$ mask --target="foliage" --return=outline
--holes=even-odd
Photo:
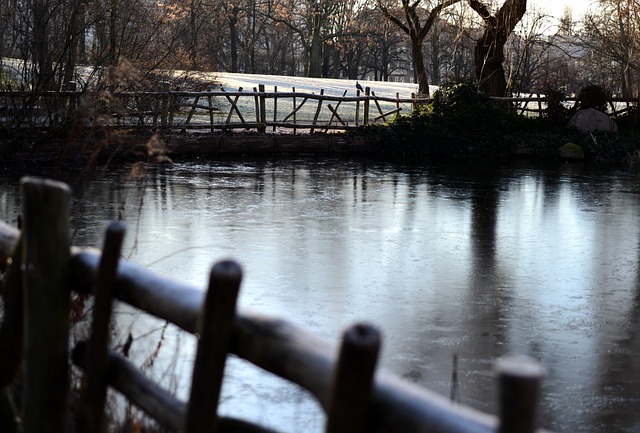
[[[606,113],[607,103],[611,98],[611,92],[598,85],[589,85],[583,88],[582,88],[578,96],[578,101],[577,105],[579,109],[585,109],[592,108]]]
[[[640,140],[634,129],[621,129],[620,134],[604,133],[585,133],[565,125],[569,111],[560,104],[563,98],[560,92],[551,93],[555,106],[538,118],[517,115],[512,108],[487,97],[468,84],[458,84],[438,91],[429,105],[417,108],[409,115],[396,118],[388,127],[367,128],[366,136],[377,143],[380,152],[391,157],[432,158],[466,158],[498,160],[519,157],[549,160],[558,159],[558,148],[569,142],[575,143],[583,148],[587,160],[599,163],[609,163],[636,166],[640,166]]]
[[[616,123],[620,129],[625,130],[636,132],[636,131],[640,132],[639,130],[640,124],[640,108],[638,105],[634,105],[626,112],[615,119]]]
[[[571,111],[563,103],[566,97],[561,90],[547,89],[546,96],[547,107],[544,112],[543,116],[551,126],[555,127],[566,124],[570,117]]]
[[[395,137],[402,145],[398,147],[388,145],[387,150],[394,153],[400,148],[402,153],[436,156],[489,156],[502,152],[500,135],[520,124],[521,120],[506,106],[495,103],[468,84],[459,84],[437,91],[430,105],[414,110],[409,116],[397,118],[389,127]]]

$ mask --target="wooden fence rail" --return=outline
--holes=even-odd
[[[530,359],[513,357],[499,360],[497,367],[500,392],[500,417],[488,415],[449,400],[376,367],[381,336],[372,324],[360,323],[346,329],[340,345],[320,338],[277,317],[271,318],[235,305],[242,277],[241,267],[233,261],[219,261],[212,268],[207,292],[160,276],[119,258],[125,230],[121,224],[113,222],[107,230],[103,251],[69,247],[67,231],[69,190],[65,184],[34,178],[22,180],[25,220],[23,232],[0,222],[0,257],[4,258],[6,274],[1,290],[5,305],[5,313],[0,332],[0,391],[15,377],[21,354],[24,358],[24,397],[21,414],[25,433],[62,432],[70,420],[66,403],[70,390],[67,346],[69,342],[69,301],[72,291],[95,294],[91,339],[73,348],[73,362],[84,369],[87,382],[79,419],[81,431],[103,432],[104,398],[107,387],[113,387],[164,427],[177,432],[245,432],[268,433],[269,429],[247,422],[217,415],[217,406],[227,354],[231,353],[308,390],[318,401],[327,414],[326,432],[532,433],[537,430],[536,408],[543,368]],[[189,401],[183,402],[148,378],[128,360],[109,349],[108,333],[112,299],[117,299],[199,336]],[[24,322],[10,312],[22,310],[23,303],[26,318]],[[25,322],[24,340],[7,333],[20,334]]]

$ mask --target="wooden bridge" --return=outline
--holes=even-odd
[[[326,432],[526,433],[537,431],[537,402],[543,367],[528,358],[504,358],[497,361],[497,379],[499,383],[499,418],[456,403],[375,367],[381,338],[376,326],[360,322],[345,330],[340,344],[324,340],[277,317],[269,317],[235,306],[242,277],[241,267],[233,261],[220,261],[212,267],[207,292],[154,274],[119,258],[126,228],[119,223],[112,223],[107,230],[102,251],[71,247],[69,237],[69,188],[66,184],[38,178],[22,179],[23,232],[0,222],[0,256],[4,276],[0,290],[4,303],[4,315],[0,332],[0,403],[10,399],[9,385],[20,376],[24,386],[18,417],[25,433],[65,432],[70,422],[69,399],[78,387],[69,380],[69,324],[71,297],[74,293],[94,294],[93,321],[87,340],[73,348],[73,362],[84,370],[86,385],[74,394],[78,406],[73,418],[82,432],[104,432],[104,406],[107,387],[113,387],[167,430],[182,432],[236,432],[267,433],[273,430],[241,420],[217,415],[226,357],[231,353],[308,390],[326,411]],[[199,336],[189,401],[181,401],[146,376],[127,359],[110,349],[109,334],[112,302],[115,298]],[[0,419],[3,433],[17,430],[13,416]]]

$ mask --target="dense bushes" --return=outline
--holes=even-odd
[[[618,134],[605,133],[589,134],[567,127],[567,120],[576,109],[570,110],[563,105],[564,96],[558,92],[553,94],[548,108],[542,117],[528,117],[517,114],[511,105],[493,100],[477,92],[473,85],[459,84],[437,91],[429,104],[416,109],[407,116],[399,116],[386,127],[364,128],[368,136],[376,142],[380,151],[388,156],[413,157],[453,157],[506,159],[516,157],[524,157],[544,159],[558,159],[558,148],[568,142],[576,143],[584,149],[587,159],[594,161],[630,163],[638,159],[638,145],[640,138],[634,131],[623,130]],[[601,93],[593,89],[585,89],[579,99],[580,108],[602,106]]]

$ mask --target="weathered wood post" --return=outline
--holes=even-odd
[[[328,412],[328,417],[326,429],[326,433],[361,433],[365,422],[366,413],[369,407],[372,386],[380,345],[381,337],[379,331],[371,325],[362,323],[354,325],[345,331],[339,357],[333,377],[331,396]]]
[[[312,126],[309,133],[313,133],[315,127],[318,120],[319,115],[321,111],[323,101],[324,89],[320,89],[320,94],[318,99],[318,103],[315,114],[313,119]]]
[[[537,429],[537,406],[541,381],[545,374],[545,369],[537,362],[530,358],[522,356],[511,356],[500,358],[496,364],[496,368],[499,384],[499,412],[500,422],[498,433],[534,433]]]
[[[55,181],[33,178],[24,178],[21,183],[24,211],[24,229],[22,261],[25,303],[25,333],[23,423],[25,433],[57,433],[67,431],[68,417],[68,397],[69,381],[68,354],[70,299],[68,284],[68,275],[70,256],[69,223],[69,202],[70,192],[67,185]]]
[[[211,270],[209,286],[198,325],[199,335],[198,350],[196,355],[189,402],[187,410],[185,432],[191,433],[215,432],[217,423],[217,408],[221,390],[226,359],[229,349],[230,341],[236,309],[236,303],[242,275],[241,267],[235,262],[228,260],[216,263]]]
[[[369,110],[370,102],[369,97],[371,92],[370,87],[365,87],[365,95],[366,99],[364,100],[363,107],[363,123],[365,126],[369,124]]]
[[[360,98],[359,100],[360,94],[360,90],[357,90],[356,92],[356,96],[359,98],[356,100],[355,115],[355,126],[359,126],[359,118],[360,102]]]
[[[273,110],[273,121],[274,123],[272,128],[272,132],[276,131],[277,114],[278,108],[278,97],[277,93],[278,91],[278,87],[274,86]]]
[[[296,108],[297,110],[296,103],[296,98],[297,97],[293,96],[292,101],[293,125],[294,123],[293,132],[294,136],[297,132],[296,127]],[[295,93],[295,87],[292,87],[292,93],[296,94]]]
[[[96,291],[93,310],[93,318],[91,336],[88,347],[87,384],[83,402],[84,406],[81,421],[85,424],[81,426],[84,431],[98,433],[106,431],[104,424],[104,412],[107,390],[106,378],[109,337],[110,331],[109,327],[112,309],[112,298],[113,286],[116,276],[123,242],[126,230],[123,224],[112,221],[107,230],[102,254],[95,280],[95,287]]]
[[[215,127],[214,122],[214,111],[215,109],[213,103],[212,95],[208,95],[207,97],[208,103],[209,119],[210,123],[210,132],[214,132]],[[197,104],[197,102],[199,97],[196,97],[194,103],[194,108]]]
[[[259,99],[259,111],[258,128],[258,132],[262,133],[266,132],[266,105],[265,88],[264,84],[259,84],[259,90],[260,94]]]

